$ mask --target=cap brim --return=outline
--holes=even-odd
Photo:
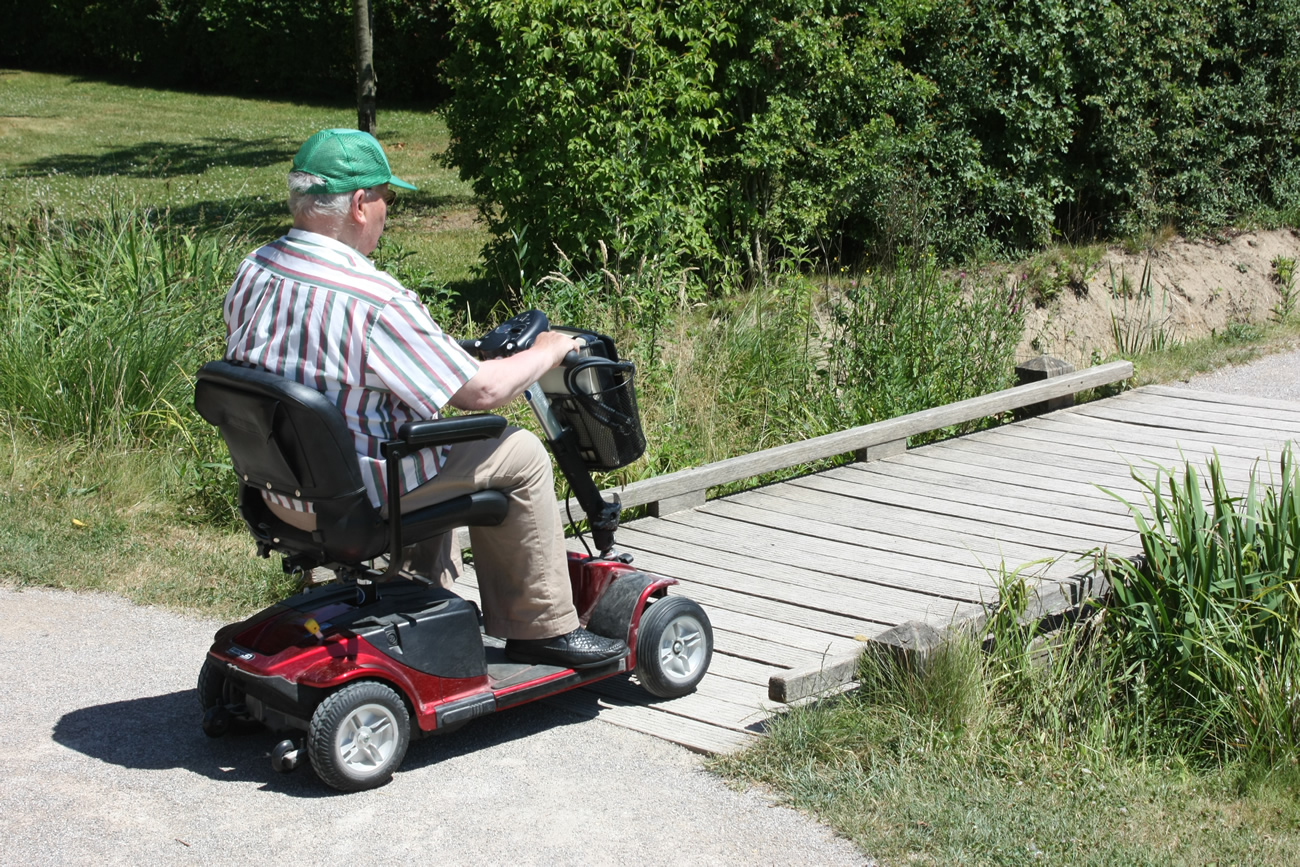
[[[418,188],[411,184],[395,177],[391,177],[388,182],[389,185],[408,190],[416,191]]]

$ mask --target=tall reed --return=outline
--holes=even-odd
[[[192,373],[202,361],[220,353],[220,303],[226,286],[249,243],[234,225],[205,234],[173,225],[167,214],[114,198],[75,218],[58,218],[44,211],[6,229],[0,256],[0,413],[11,423],[45,436],[137,443],[196,433],[197,421],[188,410]]]
[[[1180,478],[1158,471],[1153,481],[1134,471],[1152,519],[1126,500],[1139,529],[1144,554],[1135,560],[1109,557],[1102,562],[1114,590],[1107,611],[1107,627],[1118,662],[1118,681],[1135,717],[1160,736],[1177,741],[1187,750],[1219,759],[1247,755],[1271,763],[1300,755],[1300,587],[1300,476],[1289,444],[1281,454],[1272,484],[1261,485],[1253,469],[1245,494],[1231,495],[1217,456],[1209,461],[1204,478],[1189,464]]]

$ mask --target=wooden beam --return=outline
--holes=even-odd
[[[666,514],[664,503],[698,504],[709,488],[818,460],[905,441],[908,437],[986,417],[1085,390],[1123,381],[1132,377],[1133,369],[1131,362],[1119,361],[961,401],[850,429],[632,483],[618,490],[624,509],[656,503],[659,514]],[[575,519],[586,517],[575,500],[567,504]]]

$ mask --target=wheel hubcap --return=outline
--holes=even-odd
[[[366,704],[353,711],[340,725],[335,747],[341,763],[357,774],[371,772],[383,766],[392,757],[398,738],[398,723],[391,711],[379,704]]]
[[[687,614],[673,620],[664,631],[659,642],[659,656],[662,672],[675,682],[686,682],[698,671],[704,660],[705,650],[704,630],[697,619]]]

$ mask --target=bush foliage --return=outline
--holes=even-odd
[[[941,257],[1025,250],[1061,232],[1072,237],[1138,232],[1168,221],[1192,230],[1262,213],[1294,211],[1299,196],[1300,1],[1218,3],[1130,0],[1111,2],[952,0],[906,3],[889,0],[700,0],[668,5],[640,1],[455,0],[446,117],[455,141],[447,156],[475,186],[497,237],[495,256],[512,266],[510,237],[526,230],[538,271],[555,265],[561,249],[577,266],[596,267],[596,240],[693,266],[708,278],[726,277],[738,265],[752,278],[765,274],[772,257],[808,247],[843,257],[866,252],[888,257],[901,245],[929,247]]]

